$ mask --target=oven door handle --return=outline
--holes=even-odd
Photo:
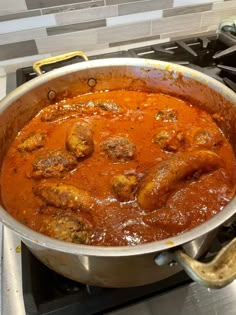
[[[211,262],[205,263],[200,262],[189,256],[184,251],[179,249],[175,251],[171,254],[165,255],[165,257],[161,254],[156,257],[155,261],[158,266],[162,265],[166,263],[168,256],[169,262],[177,261],[182,267],[192,280],[206,287],[211,288],[220,288],[224,287],[233,281],[236,277],[236,238],[235,238],[223,248],[220,251],[217,255]]]
[[[71,52],[55,56],[43,59],[38,61],[33,64],[33,69],[38,76],[43,74],[43,72],[41,68],[46,65],[53,64],[62,61],[68,60],[78,56],[83,58],[86,61],[88,61],[88,57],[87,56],[84,52],[80,51],[74,51],[72,52]]]

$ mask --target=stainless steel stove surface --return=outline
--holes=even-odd
[[[2,285],[2,293],[3,314],[9,315],[13,314],[22,315],[26,313],[30,315],[45,314],[61,315],[66,314],[105,314],[128,315],[139,314],[143,315],[156,314],[180,315],[187,314],[195,315],[204,314],[231,315],[236,314],[236,281],[221,290],[215,290],[204,288],[191,281],[187,275],[183,272],[154,284],[134,288],[120,289],[104,289],[80,284],[60,276],[43,265],[33,256],[22,243],[21,248],[21,254],[17,253],[20,239],[4,226]],[[234,46],[229,47],[229,39],[226,33],[218,37],[214,35],[208,37],[192,38],[148,46],[106,54],[90,56],[90,59],[117,57],[129,57],[148,58],[169,61],[184,65],[203,72],[222,82],[236,92],[236,50]],[[236,234],[235,223],[228,227],[223,227],[203,260],[207,260],[216,254],[216,252]],[[31,67],[17,70],[17,86],[36,76]],[[65,64],[82,61],[76,58]],[[235,44],[234,37],[230,37],[230,45]],[[51,66],[46,66],[45,71],[53,70]],[[61,67],[61,62],[55,67]],[[23,291],[20,285],[23,284]]]

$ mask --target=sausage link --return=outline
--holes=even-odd
[[[33,192],[43,200],[46,204],[54,206],[58,208],[76,210],[83,210],[88,211],[92,206],[92,199],[89,193],[85,190],[78,188],[74,186],[60,183],[50,182],[43,182],[33,187]]]
[[[177,153],[169,159],[162,162],[153,167],[150,172],[145,175],[140,182],[137,193],[137,200],[139,205],[142,209],[151,211],[163,207],[166,203],[171,193],[177,189],[177,185],[182,181],[196,173],[200,174],[210,172],[223,166],[221,158],[215,152],[207,150],[194,150],[196,151],[182,152]]]

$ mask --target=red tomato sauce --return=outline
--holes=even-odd
[[[121,90],[99,92],[75,97],[50,106],[46,107],[21,130],[12,144],[4,160],[1,181],[3,203],[8,212],[16,219],[34,230],[65,241],[94,245],[113,246],[135,245],[163,239],[179,234],[204,222],[222,210],[235,194],[235,158],[230,144],[209,114],[185,101],[163,94]],[[45,152],[54,152],[61,149],[70,153],[75,164],[61,167],[59,160],[50,156],[49,161],[36,163]],[[201,150],[205,162],[211,164],[210,157],[217,160],[212,167],[205,167],[204,161],[194,168],[191,162]],[[81,157],[76,156],[73,148],[77,145],[77,137],[82,145],[89,145],[89,152]],[[144,198],[153,198],[161,201],[161,206],[148,207],[148,201]],[[86,135],[80,135],[81,131],[70,132],[74,125],[84,126]],[[34,176],[34,166],[46,168],[46,173]],[[151,191],[148,179],[151,172],[153,188]],[[189,162],[180,161],[189,158]],[[177,174],[179,168],[183,174]],[[90,137],[90,144],[86,137]]]

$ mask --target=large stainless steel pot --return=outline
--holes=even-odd
[[[18,222],[5,211],[3,205],[0,210],[0,216],[3,223],[17,233],[35,256],[46,265],[64,276],[81,282],[98,286],[113,287],[122,287],[142,285],[157,281],[172,275],[183,268],[196,280],[210,287],[221,287],[232,281],[236,276],[236,240],[232,241],[214,261],[206,265],[201,264],[191,258],[200,256],[208,247],[218,228],[233,217],[236,211],[236,199],[234,198],[221,212],[205,223],[187,232],[171,238],[142,245],[130,247],[98,247],[68,243],[47,237],[32,230]],[[156,91],[176,95],[200,106],[212,114],[218,114],[225,119],[219,121],[220,126],[232,144],[236,153],[236,96],[232,91],[215,80],[203,74],[181,66],[164,62],[140,59],[120,58],[84,62],[58,69],[38,77],[16,89],[0,102],[0,161],[1,163],[9,146],[20,129],[43,107],[63,98],[81,93],[86,93],[98,90],[131,89],[136,89],[148,91]],[[171,259],[179,262],[177,264],[170,264]],[[35,69],[40,73],[40,63]],[[47,59],[46,63],[52,61]]]

